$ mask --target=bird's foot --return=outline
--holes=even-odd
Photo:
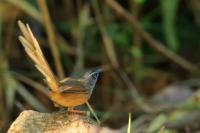
[[[68,109],[68,113],[71,114],[75,114],[86,115],[88,113],[86,111],[76,110],[72,109]]]

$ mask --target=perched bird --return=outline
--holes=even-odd
[[[58,101],[56,100],[60,99],[59,102],[57,102],[57,104],[65,107],[70,107],[80,105],[86,103],[90,97],[92,93],[94,87],[98,78],[99,74],[101,71],[101,69],[96,69],[96,70],[88,72],[82,77],[80,78],[67,78],[63,80],[60,81],[60,86],[57,92],[50,91],[49,94],[51,98],[53,101]]]
[[[68,107],[70,112],[79,112],[72,109],[74,108],[72,107],[77,106],[86,103],[89,99],[92,93],[94,87],[98,78],[99,74],[102,70],[100,69],[95,69],[97,70],[87,72],[83,77],[79,78],[66,78],[60,81],[58,81],[55,75],[54,75],[41,50],[38,42],[34,36],[28,24],[26,25],[24,24],[20,21],[18,21],[18,24],[23,35],[24,36],[19,36],[19,39],[21,43],[25,49],[26,52],[29,56],[34,62],[35,63],[35,67],[40,71],[45,78],[44,80],[45,80],[49,88],[49,90],[48,94],[51,100],[57,105],[63,107]]]

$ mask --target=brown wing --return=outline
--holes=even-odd
[[[59,83],[51,70],[48,63],[47,62],[41,50],[38,42],[34,36],[28,24],[26,25],[20,21],[18,21],[18,24],[23,35],[24,36],[19,36],[19,39],[21,43],[25,49],[26,52],[29,56],[34,62],[37,69],[42,73],[45,78],[48,85],[51,90],[55,92],[58,91],[59,85]]]
[[[73,93],[80,92],[88,92],[87,87],[86,89],[84,81],[79,79],[73,78],[67,78],[62,80],[61,79],[60,84],[61,84],[58,90],[59,93],[64,93],[75,92]]]
[[[64,89],[59,91],[61,93],[77,93],[88,94],[88,90],[86,89],[82,86],[64,86],[63,85]]]

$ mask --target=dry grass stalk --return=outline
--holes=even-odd
[[[19,36],[19,39],[25,49],[26,52],[29,56],[34,62],[37,69],[44,75],[45,79],[45,80],[52,91],[57,91],[59,87],[59,83],[53,73],[49,66],[49,65],[46,60],[41,50],[38,42],[34,36],[28,24],[24,24],[20,21],[18,21],[18,24],[23,35],[24,36]]]

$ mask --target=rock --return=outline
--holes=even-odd
[[[95,132],[102,133],[117,133],[121,132],[117,130],[113,130],[106,127],[101,127],[96,124],[92,119],[87,116],[75,114],[68,114],[67,112],[47,113],[42,113],[30,110],[26,111],[23,111],[18,117],[11,125],[8,131],[8,133],[97,133]]]

